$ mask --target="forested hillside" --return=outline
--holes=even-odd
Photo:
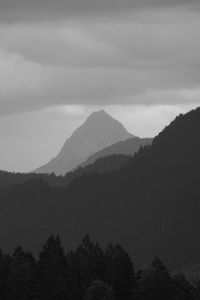
[[[52,187],[41,180],[25,183],[11,188],[0,193],[0,210],[1,214],[0,223],[0,237],[3,249],[10,250],[18,243],[33,251],[38,251],[43,241],[51,234],[61,234],[65,246],[73,248],[86,232],[93,236],[104,244],[110,242],[120,242],[134,259],[136,266],[142,266],[147,263],[156,255],[163,259],[168,265],[174,269],[197,263],[200,259],[200,221],[199,217],[200,205],[200,189],[199,185],[200,171],[200,142],[199,138],[200,130],[200,108],[187,114],[179,116],[161,133],[154,140],[152,146],[144,147],[119,170],[101,174],[91,174],[83,175],[72,181],[68,187]]]
[[[41,299],[56,300],[54,299],[65,300],[149,300],[161,299],[172,300],[200,300],[200,283],[199,279],[194,279],[189,281],[181,274],[172,275],[169,270],[162,262],[159,258],[155,257],[150,264],[141,270],[136,270],[133,262],[127,252],[118,244],[113,244],[109,243],[104,249],[96,242],[91,241],[88,235],[85,236],[81,244],[73,250],[66,252],[59,237],[51,235],[41,249],[37,258],[30,252],[24,251],[22,247],[18,246],[11,254],[4,254],[0,251],[0,296],[1,300]]]

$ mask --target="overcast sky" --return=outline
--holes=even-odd
[[[77,126],[79,126],[92,111],[103,108],[122,122],[131,133],[141,136],[154,136],[178,114],[199,106],[200,100],[200,0],[55,0],[0,0],[0,169],[27,171],[34,169],[56,155],[65,140]]]

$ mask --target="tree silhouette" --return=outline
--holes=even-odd
[[[67,261],[67,283],[69,296],[70,300],[72,299],[75,300],[81,300],[83,297],[84,293],[81,286],[81,281],[80,264],[80,260],[78,256],[72,251],[70,251],[67,255],[66,259]]]
[[[174,293],[176,296],[176,300],[189,300],[194,299],[195,291],[194,286],[190,284],[187,280],[184,275],[180,274],[176,274],[173,278],[174,284]]]
[[[37,293],[36,270],[36,263],[34,257],[29,253],[25,253],[21,247],[18,247],[14,252],[11,258],[9,280],[9,298],[15,300],[31,299],[35,299],[36,293]]]
[[[119,245],[114,246],[110,244],[109,245],[106,250],[107,268],[107,283],[113,287],[115,299],[118,300],[125,299],[123,300],[129,299],[133,287],[134,277],[134,271],[132,262],[129,256],[125,250]]]
[[[3,300],[91,300],[200,300],[200,281],[197,279],[190,282],[183,274],[177,274],[172,277],[170,271],[162,262],[159,258],[155,257],[150,265],[145,269],[134,272],[132,261],[124,249],[119,245],[114,246],[110,243],[104,252],[98,243],[93,243],[87,235],[84,239],[76,251],[71,251],[65,256],[64,250],[61,243],[59,236],[51,236],[47,241],[39,255],[39,259],[36,261],[32,254],[24,251],[21,247],[16,248],[12,255],[4,255],[0,250],[0,299]]]
[[[172,290],[172,281],[169,270],[166,268],[159,258],[155,257],[152,262],[150,266],[142,273],[141,280],[140,298],[138,299],[151,300],[171,300],[172,298],[173,291]]]
[[[80,277],[82,290],[85,292],[93,280],[98,279],[104,279],[105,275],[106,267],[105,256],[103,251],[100,247],[98,243],[93,243],[90,239],[89,235],[86,235],[83,240],[82,243],[78,248],[76,252],[76,255],[79,261],[80,271]]]
[[[44,300],[48,299],[49,300],[53,300],[57,299],[61,300],[63,299],[68,300],[68,293],[66,279],[66,259],[62,245],[59,236],[51,236],[47,241],[39,255],[38,268],[38,272],[40,284],[40,299]]]

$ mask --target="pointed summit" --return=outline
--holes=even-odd
[[[124,140],[124,134],[126,137],[128,133],[129,137],[133,137],[133,136],[129,134],[122,124],[111,116],[104,110],[99,110],[101,111],[96,111],[91,114],[87,119],[83,125],[87,130],[91,131],[91,130],[95,133],[106,135],[106,131],[108,130],[108,135],[110,129],[110,139],[112,142],[113,137],[115,139],[116,134],[121,136],[121,138],[117,141],[121,141]],[[112,137],[111,134],[115,135]]]
[[[104,110],[100,110],[92,113],[87,119],[83,125],[79,127],[65,143],[59,154],[48,163],[35,171],[37,173],[54,173],[57,175],[63,175],[72,170],[84,162],[91,155],[107,147],[120,141],[123,141],[133,137],[124,127],[121,123],[112,117],[106,112]]]
[[[117,120],[116,120],[112,117],[104,110],[98,110],[100,111],[95,111],[91,114],[89,116],[86,121],[87,122],[91,122],[91,121],[96,122],[103,121],[101,122],[106,121],[114,121],[114,120],[118,122]]]
[[[89,116],[89,118],[94,117],[107,117],[112,118],[106,111],[102,109],[103,110],[95,111]]]

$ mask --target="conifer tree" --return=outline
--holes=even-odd
[[[105,276],[106,266],[105,256],[103,251],[100,247],[98,243],[93,243],[88,235],[86,235],[83,240],[81,245],[78,248],[76,252],[77,257],[79,261],[80,273],[81,287],[83,291],[84,292],[85,292],[93,280],[98,279],[103,280]]]
[[[194,299],[195,291],[194,286],[188,282],[184,275],[180,274],[176,274],[173,278],[174,286],[174,295],[176,295],[176,300],[192,300]]]
[[[125,250],[119,245],[114,246],[110,244],[109,244],[106,250],[107,266],[107,283],[113,287],[114,292],[115,300],[119,300],[123,299],[126,300],[130,298],[131,292],[133,287],[134,279],[134,271],[132,262],[129,256]]]
[[[173,290],[173,284],[171,276],[169,271],[164,265],[159,258],[155,257],[149,267],[143,271],[141,281],[140,294],[140,298],[138,299],[145,300],[170,300],[174,299],[172,297],[174,293]]]
[[[40,299],[45,300],[58,300],[68,300],[68,293],[66,277],[66,259],[62,245],[59,236],[51,236],[47,241],[39,255],[38,268],[38,274],[40,283],[39,292]]]
[[[75,300],[81,300],[84,294],[81,287],[81,281],[80,268],[80,264],[79,257],[72,251],[70,251],[67,255],[66,260],[67,258],[67,284],[68,288],[69,298]]]
[[[34,257],[29,253],[25,253],[21,247],[18,247],[14,252],[11,258],[10,269],[9,276],[8,274],[9,286],[9,298],[14,300],[18,300],[35,299],[37,290],[36,279],[36,265]]]
[[[6,275],[5,277],[6,273],[5,262],[6,261],[3,254],[1,250],[0,251],[0,299],[5,299],[5,291],[6,279]]]

